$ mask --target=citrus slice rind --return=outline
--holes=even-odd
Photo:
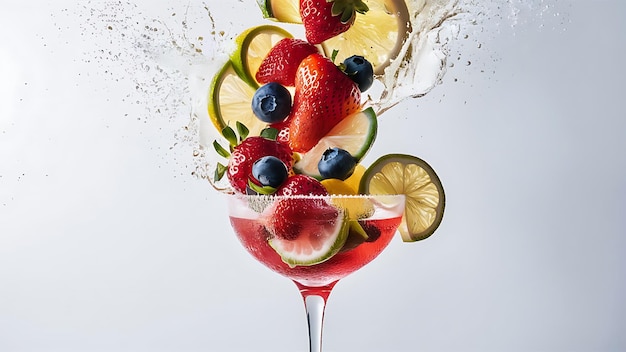
[[[405,194],[405,211],[399,230],[404,242],[412,242],[422,240],[433,234],[442,221],[445,205],[445,194],[440,179],[430,165],[423,160],[414,156],[402,154],[389,154],[378,159],[366,170],[360,185],[360,193],[367,194]]]
[[[316,265],[329,259],[339,252],[343,248],[349,233],[349,223],[346,214],[343,210],[338,209],[338,217],[333,221],[329,221],[323,224],[319,223],[309,226],[295,240],[290,240],[274,237],[268,240],[269,245],[278,253],[283,261],[291,267]]]
[[[353,55],[362,55],[373,65],[375,75],[380,75],[393,59],[397,57],[411,29],[410,14],[407,6],[404,0],[363,0],[370,9],[364,14],[357,14],[354,24],[345,32],[322,43],[322,47],[326,56],[330,58],[334,51],[338,51],[335,62],[340,62]]]
[[[278,22],[287,23],[302,23],[299,11],[299,1],[289,0],[256,0],[260,8],[264,18],[270,19]]]
[[[291,34],[282,28],[271,25],[259,25],[261,26],[251,27],[239,34],[235,40],[237,48],[231,55],[231,59],[235,72],[247,83],[256,89],[260,86],[256,80],[255,76],[261,63],[265,58],[272,47],[280,40],[286,38],[293,38]]]
[[[325,137],[321,138],[317,144],[307,152],[299,155],[299,159],[294,165],[294,170],[298,173],[302,173],[319,179],[323,179],[318,170],[318,163],[323,153],[329,148],[338,147],[347,151],[356,159],[357,163],[365,156],[371,147],[376,137],[377,131],[377,120],[375,112],[372,108],[368,108],[360,112],[350,115],[337,124]]]
[[[253,112],[251,106],[251,100],[256,90],[241,79],[234,69],[232,62],[228,61],[220,70],[214,78],[209,89],[208,102],[208,111],[210,119],[217,130],[221,132],[227,125],[235,129],[237,120],[242,123],[250,130],[250,135],[257,135],[268,125],[256,117]]]

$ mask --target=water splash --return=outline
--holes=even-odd
[[[236,35],[247,27],[268,22],[263,20],[254,0],[244,0],[225,4],[191,3],[181,6],[149,4],[143,9],[136,4],[121,1],[95,2],[90,1],[82,5],[77,14],[84,19],[81,30],[100,40],[84,54],[84,60],[93,66],[92,75],[117,82],[125,82],[130,89],[123,99],[125,103],[144,107],[145,113],[136,118],[147,123],[166,123],[172,134],[172,144],[168,150],[178,150],[188,154],[193,165],[184,165],[197,178],[211,179],[216,161],[210,142],[221,137],[210,122],[207,111],[207,91],[213,76],[226,61]],[[489,35],[495,36],[503,28],[516,28],[529,22],[542,24],[545,16],[563,16],[553,10],[555,1],[541,0],[411,0],[407,3],[411,13],[412,30],[397,59],[387,67],[376,88],[369,93],[368,102],[381,114],[404,100],[424,96],[443,82],[443,77],[454,64],[450,59],[452,54],[459,61],[471,66],[473,61],[470,56],[463,60],[460,42],[471,39],[473,48],[480,48]],[[236,13],[248,18],[235,21],[219,14]]]
[[[436,86],[445,74],[449,42],[458,36],[459,26],[455,17],[462,14],[457,1],[441,0],[433,1],[411,1],[410,6],[412,28],[397,58],[385,70],[384,76],[380,77],[382,88],[379,97],[370,97],[370,103],[375,109],[379,115],[406,99],[424,96]]]

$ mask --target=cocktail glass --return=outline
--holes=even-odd
[[[405,204],[404,195],[309,196],[261,196],[236,194],[227,196],[229,213],[231,224],[241,243],[252,256],[270,269],[292,280],[297,286],[304,301],[309,331],[309,346],[311,352],[321,352],[322,344],[322,331],[325,306],[329,295],[338,281],[372,261],[386,248],[401,222]],[[345,237],[334,242],[335,248],[330,249],[331,256],[320,262],[295,265],[275,248],[280,247],[284,250],[289,250],[289,240],[279,239],[281,246],[277,245],[272,233],[272,223],[279,223],[282,219],[276,218],[274,210],[277,202],[291,202],[295,209],[298,218],[292,222],[292,228],[302,236],[309,236],[313,244],[330,229],[342,228]],[[313,211],[301,210],[307,207],[308,202],[334,207],[339,215],[332,220]],[[328,223],[337,221],[344,223],[343,227]]]

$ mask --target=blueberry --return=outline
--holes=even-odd
[[[267,186],[276,188],[282,184],[288,177],[288,171],[286,166],[279,158],[272,156],[264,156],[255,161],[252,166],[252,176],[259,182],[260,186]]]
[[[269,123],[275,123],[283,121],[289,114],[291,110],[292,99],[289,91],[285,87],[278,83],[274,82],[270,82],[257,89],[252,99],[252,110],[257,117],[264,122]]]
[[[352,157],[350,153],[343,149],[335,147],[327,149],[323,154],[318,164],[318,170],[324,179],[332,178],[344,180],[351,176],[356,166],[356,160]]]
[[[362,56],[354,55],[344,60],[343,64],[344,68],[344,73],[355,82],[358,86],[361,92],[364,92],[372,86],[374,78],[373,75],[373,68],[370,62]]]

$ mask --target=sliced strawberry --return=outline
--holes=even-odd
[[[251,176],[252,166],[255,161],[264,156],[274,156],[282,160],[290,171],[293,164],[293,153],[287,144],[259,136],[253,136],[245,139],[238,145],[233,150],[230,156],[227,172],[228,179],[235,190],[242,193],[246,193],[246,187]]]
[[[339,122],[351,114],[361,110],[361,97],[359,87],[348,77],[329,59],[319,54],[312,54],[303,60],[297,70],[295,81],[295,91],[291,113],[281,126],[275,126],[284,134],[287,129],[290,147],[297,152],[307,152]]]
[[[296,71],[301,61],[309,55],[315,53],[319,53],[318,48],[306,41],[300,39],[290,38],[284,38],[274,45],[262,62],[256,74],[256,80],[261,83],[277,82],[284,86],[294,86]]]

